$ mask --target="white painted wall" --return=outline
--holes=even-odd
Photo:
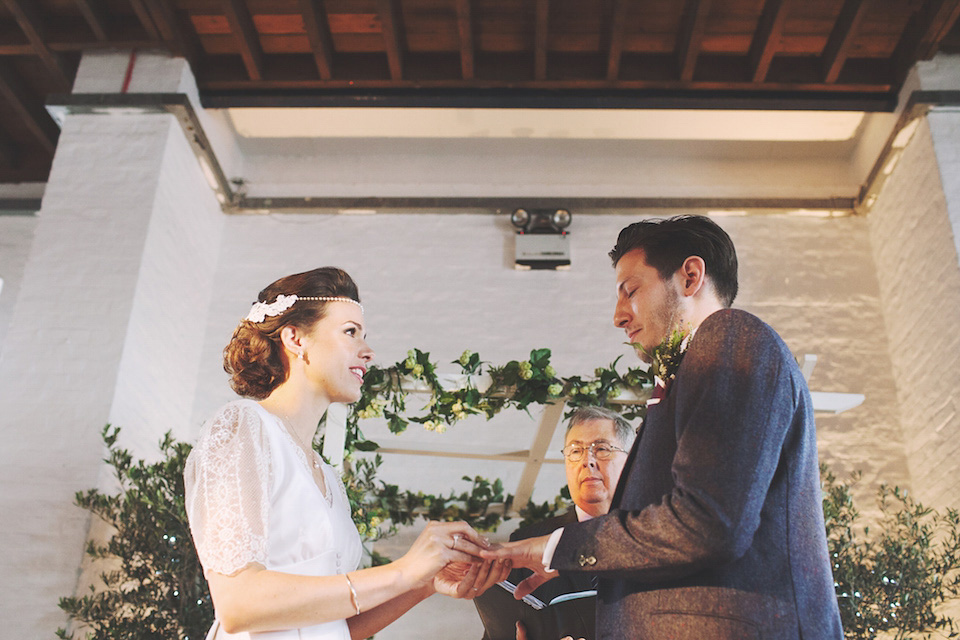
[[[829,142],[742,143],[669,141],[547,139],[386,139],[326,138],[309,140],[287,139],[242,140],[240,145],[245,154],[242,177],[249,183],[249,195],[263,197],[297,196],[356,197],[370,196],[473,197],[697,197],[726,198],[797,197],[852,197],[863,180],[860,166],[850,160],[856,145],[855,141]]]

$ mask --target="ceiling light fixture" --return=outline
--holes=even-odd
[[[515,268],[519,270],[540,269],[564,270],[570,267],[569,235],[567,229],[573,220],[569,210],[561,208],[555,209],[532,209],[516,208],[510,216],[511,223],[517,230],[515,237]]]

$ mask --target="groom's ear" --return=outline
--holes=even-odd
[[[678,271],[681,282],[681,293],[685,296],[692,297],[702,290],[706,282],[706,268],[704,260],[698,256],[689,256],[683,263]]]

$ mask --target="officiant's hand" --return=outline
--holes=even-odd
[[[495,545],[489,549],[481,551],[480,555],[485,559],[508,559],[512,561],[514,567],[524,567],[530,569],[534,572],[531,576],[519,583],[514,594],[514,599],[520,599],[531,593],[542,584],[557,576],[557,572],[553,570],[547,571],[543,564],[543,554],[550,536],[546,535]]]
[[[528,640],[526,628],[521,621],[517,621],[516,626],[516,640]],[[560,640],[574,640],[571,636],[566,636]],[[582,637],[578,640],[584,640]]]
[[[433,581],[433,585],[436,592],[456,598],[472,599],[478,596],[494,585],[507,577],[512,567],[510,561],[486,560],[466,563],[454,562],[447,565],[438,572]]]

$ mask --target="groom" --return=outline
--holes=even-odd
[[[664,220],[645,220],[624,228],[610,254],[616,270],[617,300],[614,323],[663,379],[626,463],[608,515],[558,529],[550,535],[507,544],[487,556],[512,558],[515,566],[527,566],[537,571],[517,592],[517,598],[561,571],[585,571],[598,578],[597,637],[606,639],[623,638],[687,640],[712,639],[839,640],[843,637],[826,545],[812,407],[806,384],[792,355],[775,331],[751,314],[730,308],[737,291],[737,259],[731,239],[720,227],[704,216],[680,216]],[[678,330],[694,334],[687,340],[667,340]],[[675,345],[674,350],[660,348],[666,342]]]

